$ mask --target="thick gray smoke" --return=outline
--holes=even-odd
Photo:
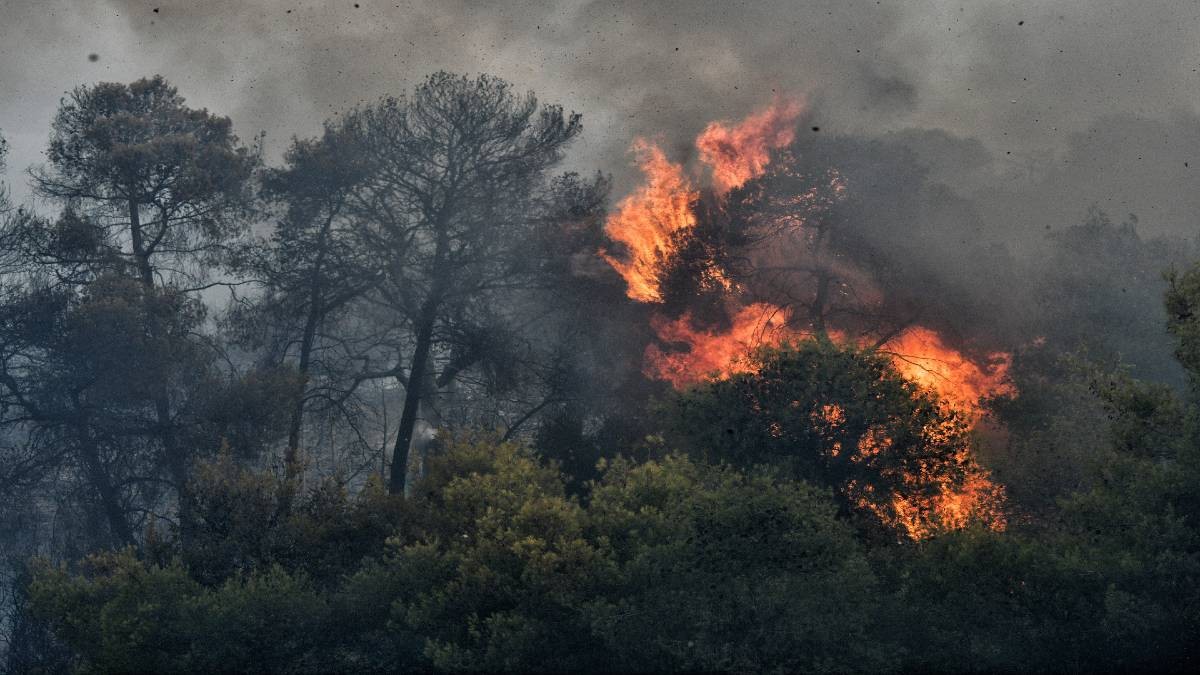
[[[1191,233],[1200,199],[1200,23],[1195,2],[1101,3],[1087,1],[966,3],[821,0],[627,2],[554,0],[498,3],[293,0],[113,0],[83,4],[73,0],[5,0],[0,39],[0,125],[13,143],[9,177],[40,158],[48,120],[61,93],[75,84],[163,73],[195,103],[232,115],[243,137],[265,129],[276,153],[291,134],[312,134],[324,117],[360,101],[399,91],[434,69],[493,73],[585,113],[588,132],[576,155],[580,164],[618,171],[627,165],[626,146],[635,134],[660,134],[681,151],[708,119],[739,117],[780,90],[807,95],[823,132],[879,135],[911,128],[948,133],[911,136],[920,154],[962,194],[979,202],[992,235],[1002,238],[1074,221],[1091,202],[1118,215],[1137,212],[1144,232]],[[634,178],[618,174],[618,192]]]
[[[493,73],[585,115],[586,132],[571,160],[578,169],[614,172],[617,198],[639,179],[626,151],[633,136],[655,136],[679,162],[691,159],[691,141],[710,119],[737,119],[780,93],[803,95],[810,106],[803,133],[844,139],[833,162],[871,162],[870,139],[908,149],[942,188],[904,196],[914,219],[929,218],[919,242],[921,264],[985,288],[999,277],[976,274],[982,264],[1005,268],[1003,256],[1028,257],[1046,247],[1047,233],[1081,222],[1088,207],[1096,204],[1118,222],[1135,213],[1141,235],[1195,238],[1200,197],[1200,5],[1184,0],[1134,4],[1083,0],[965,3],[856,0],[681,0],[674,2],[556,0],[513,2],[337,0],[113,0],[85,3],[69,0],[5,0],[0,38],[0,127],[11,142],[8,179],[18,200],[27,196],[20,170],[40,160],[49,120],[63,91],[78,84],[163,73],[193,104],[231,115],[244,139],[266,130],[268,159],[278,157],[291,135],[312,135],[323,119],[357,103],[404,90],[434,69]],[[874,184],[850,187],[870,191],[882,215],[908,178],[881,175]],[[1011,300],[1009,312],[1030,311],[1024,298]]]

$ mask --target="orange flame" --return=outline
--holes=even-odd
[[[712,184],[717,192],[723,194],[762,174],[770,161],[770,150],[784,147],[794,142],[796,121],[803,109],[802,103],[793,99],[779,99],[773,104],[750,115],[736,125],[730,126],[722,122],[711,122],[695,141],[701,160],[712,168]]]
[[[658,271],[673,250],[672,236],[679,231],[692,229],[696,222],[691,206],[698,196],[678,164],[670,162],[660,148],[643,139],[637,139],[633,148],[640,168],[646,177],[646,184],[619,204],[616,212],[606,223],[605,230],[609,238],[624,245],[629,257],[624,261],[602,251],[603,256],[626,280],[628,297],[641,302],[660,302],[661,296],[658,285]]]
[[[804,333],[787,327],[790,311],[765,303],[755,303],[736,310],[726,331],[694,329],[689,314],[673,321],[658,317],[652,318],[652,325],[661,342],[683,346],[680,350],[665,351],[656,344],[649,345],[645,352],[644,372],[648,377],[669,382],[678,390],[715,376],[722,379],[745,370],[744,357],[749,350],[762,345],[779,345],[783,340],[807,337]],[[936,332],[921,326],[913,326],[903,331],[881,348],[902,375],[921,386],[934,392],[955,409],[976,419],[981,412],[980,399],[1014,392],[1007,373],[1012,355],[999,352],[991,353],[985,363],[977,363],[947,345]],[[836,341],[845,341],[839,333],[831,335]]]
[[[621,258],[602,251],[603,258],[625,278],[628,297],[641,302],[660,302],[662,298],[658,283],[659,270],[675,250],[674,238],[677,234],[695,228],[696,222],[691,205],[700,197],[681,165],[670,161],[659,147],[645,139],[635,139],[632,147],[638,166],[646,178],[644,186],[622,200],[605,225],[605,231],[609,238],[624,245],[627,254]],[[754,113],[732,126],[719,122],[710,123],[695,142],[700,159],[711,168],[714,188],[722,194],[763,173],[770,160],[770,150],[784,147],[794,141],[796,121],[804,107],[796,99],[779,99],[774,104]],[[728,279],[718,278],[708,281],[728,286]]]
[[[621,201],[605,226],[608,237],[625,248],[619,258],[602,250],[601,255],[626,280],[628,297],[639,302],[662,302],[659,274],[674,253],[680,236],[697,227],[693,209],[700,196],[680,165],[670,161],[659,147],[641,138],[633,143],[638,165],[646,178],[645,185]],[[750,368],[745,356],[753,347],[804,337],[805,333],[789,328],[790,310],[767,303],[754,303],[732,310],[728,327],[717,329],[695,328],[690,314],[673,320],[657,315],[650,321],[665,349],[654,343],[645,349],[643,371],[649,377],[683,388],[712,377],[725,378]],[[980,419],[982,397],[1012,393],[1007,377],[1010,355],[995,352],[976,362],[946,344],[940,335],[927,327],[912,326],[888,342],[883,348],[901,375],[932,391],[974,423]],[[771,160],[771,151],[792,144],[802,104],[794,99],[781,99],[735,124],[711,122],[696,140],[700,160],[711,169],[712,186],[718,197],[763,174]],[[886,507],[860,493],[860,503],[913,538],[928,536],[937,527],[955,529],[980,520],[997,529],[1004,528],[1003,490],[968,454],[957,459],[968,475],[961,484],[939,483],[934,496],[915,499],[893,494]],[[859,448],[860,455],[886,447],[892,440],[868,435],[862,442],[875,445]],[[845,181],[833,170],[831,186],[834,196],[845,192]],[[815,194],[796,197],[797,212],[820,196]],[[840,410],[826,410],[823,423],[835,424]],[[732,290],[733,284],[723,277],[709,280]],[[929,476],[906,477],[915,482],[944,479]],[[833,338],[843,342],[844,336],[834,333]]]
[[[778,344],[804,335],[788,327],[789,311],[766,303],[755,303],[734,311],[728,330],[695,329],[688,314],[672,321],[657,316],[651,321],[660,341],[682,347],[668,352],[653,343],[645,350],[644,373],[651,378],[670,382],[676,388],[683,388],[713,378],[723,379],[750,369],[746,353],[757,346]],[[976,363],[946,344],[935,331],[916,325],[897,336],[882,349],[902,375],[934,393],[973,423],[983,415],[980,402],[983,397],[1012,393],[1013,388],[1007,377],[1010,354],[992,353],[986,363]],[[884,505],[861,494],[857,503],[914,540],[928,537],[940,529],[960,529],[975,521],[997,530],[1006,528],[1003,488],[965,451],[954,460],[967,474],[959,485],[931,476],[911,477],[912,482],[936,480],[934,495],[918,498],[895,494]],[[890,445],[891,439],[872,432],[860,439],[859,453],[866,457]],[[845,415],[838,406],[824,406],[820,423],[838,425]],[[831,449],[834,455],[840,452],[840,445]]]
[[[1007,376],[1012,355],[1001,352],[994,352],[988,355],[986,361],[978,363],[967,358],[960,352],[946,346],[940,335],[925,327],[913,326],[888,342],[883,351],[889,354],[896,369],[908,379],[936,392],[956,409],[975,416],[981,413],[980,402],[983,398],[1014,393],[1013,387]]]
[[[883,503],[874,500],[870,486],[850,485],[848,491],[857,498],[859,506],[873,513],[881,520],[913,540],[924,539],[938,532],[962,529],[973,523],[982,523],[991,530],[1004,531],[1008,523],[1004,507],[1006,501],[1003,487],[996,483],[987,471],[979,466],[969,457],[963,457],[959,460],[965,464],[966,475],[960,485],[941,483],[936,486],[937,492],[932,496],[917,498],[894,495]]]
[[[971,462],[963,482],[960,486],[941,485],[938,493],[923,504],[918,500],[907,499],[897,496],[893,498],[893,521],[900,526],[911,539],[919,540],[933,534],[939,529],[952,530],[963,529],[973,522],[985,523],[990,529],[1001,531],[1007,528],[1007,517],[1004,511],[1005,497],[1003,487],[996,483],[987,471]],[[933,514],[934,518],[930,519],[927,514]]]
[[[643,372],[650,378],[669,382],[678,389],[697,383],[711,376],[723,378],[746,370],[744,358],[751,349],[763,344],[774,344],[793,334],[785,327],[791,315],[787,310],[764,303],[756,303],[738,309],[733,317],[730,328],[725,331],[695,330],[692,326],[692,317],[687,314],[673,321],[657,316],[652,318],[652,325],[661,341],[682,345],[686,349],[675,351],[664,351],[656,344],[649,345],[645,350]]]

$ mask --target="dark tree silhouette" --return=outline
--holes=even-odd
[[[344,124],[367,166],[367,178],[350,201],[360,245],[377,257],[382,272],[371,297],[395,328],[384,369],[363,369],[357,379],[394,378],[405,391],[388,484],[393,492],[404,491],[412,441],[421,403],[436,389],[447,386],[469,368],[504,350],[509,336],[500,328],[505,310],[495,297],[533,283],[537,270],[524,253],[547,207],[549,170],[561,159],[565,146],[581,131],[579,115],[566,115],[559,106],[540,106],[532,94],[517,96],[506,82],[487,76],[472,79],[439,72],[417,87],[411,98],[387,98],[347,114]]]
[[[61,216],[52,221],[25,214],[6,223],[4,235],[17,272],[6,279],[0,373],[8,425],[31,425],[42,432],[44,443],[62,442],[80,462],[83,473],[99,495],[115,540],[128,544],[134,536],[126,515],[136,502],[143,510],[156,501],[165,483],[180,496],[181,514],[201,411],[213,398],[207,364],[215,357],[210,344],[197,336],[206,312],[199,291],[225,281],[212,276],[246,225],[250,180],[258,157],[232,134],[230,120],[187,107],[175,89],[159,76],[127,84],[105,83],[75,89],[63,101],[52,123],[47,165],[33,172],[35,193],[62,206]]]

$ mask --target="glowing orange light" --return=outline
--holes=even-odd
[[[626,280],[628,298],[644,302],[657,302],[662,300],[658,285],[659,270],[674,248],[672,238],[675,233],[694,228],[696,220],[691,207],[698,195],[684,175],[682,167],[669,161],[660,148],[642,138],[633,144],[638,164],[646,178],[645,185],[624,199],[606,223],[605,230],[609,238],[624,245],[627,254],[620,258],[605,252],[603,256]]]
[[[959,486],[940,484],[935,495],[922,499],[905,498],[897,495],[892,498],[889,513],[877,508],[873,509],[882,520],[900,528],[909,538],[916,539],[926,538],[939,530],[959,530],[974,522],[982,523],[990,529],[1001,531],[1007,527],[1007,517],[1004,510],[1005,498],[1003,487],[997,484],[987,472],[965,456],[967,476]]]
[[[644,372],[649,378],[668,381],[677,388],[682,388],[713,376],[724,378],[738,372],[744,372],[748,365],[744,358],[752,348],[765,344],[775,344],[793,334],[785,327],[791,313],[763,302],[739,308],[731,319],[731,325],[727,331],[719,331],[693,328],[690,314],[675,320],[653,317],[652,325],[661,341],[676,344],[684,348],[676,351],[665,351],[656,344],[649,345],[645,350]]]
[[[946,346],[941,336],[932,330],[921,326],[913,326],[885,344],[883,351],[889,354],[897,370],[907,378],[937,393],[955,408],[975,416],[981,412],[980,402],[983,398],[1014,393],[1007,375],[1012,355],[1000,352],[990,353],[983,362],[972,361],[958,351]]]
[[[733,126],[719,121],[710,123],[695,141],[701,160],[711,167],[713,188],[719,193],[724,193],[763,173],[770,160],[770,150],[789,146],[794,140],[796,122],[804,106],[796,99],[779,99],[773,104],[750,115]]]
[[[681,347],[669,352],[652,343],[645,351],[644,373],[649,377],[670,382],[675,388],[684,388],[713,378],[722,379],[751,369],[745,354],[755,347],[804,336],[788,328],[789,311],[758,302],[735,311],[728,330],[695,329],[688,315],[673,321],[656,318],[652,323],[660,340]],[[992,354],[988,363],[978,364],[950,347],[933,330],[917,326],[903,332],[883,348],[901,375],[932,391],[971,421],[977,421],[982,413],[980,399],[1013,392],[1007,377],[1009,354]],[[894,495],[882,505],[865,494],[858,497],[857,502],[885,522],[914,539],[926,538],[940,529],[960,529],[975,521],[1000,531],[1006,527],[1004,490],[965,452],[952,461],[962,467],[966,475],[958,485],[938,479],[932,494],[918,498]],[[893,442],[880,428],[870,428],[858,441],[858,457],[867,458],[887,450]],[[844,411],[837,405],[824,405],[813,423],[835,427],[844,422]],[[912,476],[912,483],[935,480],[933,476]],[[829,449],[836,458],[843,450],[839,441]],[[773,435],[782,436],[782,429],[772,429]],[[832,335],[835,340],[845,341],[841,334]]]
[[[786,339],[804,338],[808,336],[787,326],[790,316],[789,310],[764,303],[755,303],[738,309],[730,318],[730,327],[722,331],[694,328],[689,315],[671,321],[656,316],[651,322],[661,342],[679,345],[679,349],[668,351],[653,343],[646,349],[644,372],[649,377],[670,382],[675,388],[683,388],[713,377],[723,378],[738,372],[745,372],[747,351],[761,345],[777,345]],[[1011,394],[1014,389],[1006,377],[1011,355],[993,352],[985,363],[977,363],[947,345],[937,333],[925,327],[915,326],[900,333],[882,348],[900,373],[917,384],[933,391],[953,407],[973,417],[981,413],[980,400],[988,397]],[[845,341],[839,334],[833,333],[834,340]]]

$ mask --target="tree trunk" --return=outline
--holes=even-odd
[[[425,476],[425,465],[429,449],[436,435],[437,430],[443,426],[441,415],[435,404],[454,399],[456,381],[451,379],[445,388],[438,386],[432,372],[432,363],[427,369],[426,382],[421,399],[418,405],[418,420],[414,426],[413,437],[409,446],[409,460],[412,470],[406,478],[404,496],[409,497],[415,483]]]
[[[425,385],[425,376],[432,345],[432,338],[434,323],[432,312],[423,312],[424,320],[417,333],[416,342],[405,394],[405,398],[393,453],[393,457],[389,480],[389,492],[394,495],[403,494],[406,482],[410,448],[420,403]]]
[[[821,337],[827,337],[826,312],[826,306],[828,302],[828,292],[831,280],[830,275],[823,270],[818,273],[818,280],[813,305],[813,328],[817,335]]]
[[[320,245],[314,265],[308,315],[307,315],[301,341],[298,368],[301,381],[293,407],[289,426],[287,447],[285,451],[285,472],[289,481],[294,478],[298,470],[297,462],[301,437],[309,370],[316,331],[324,311],[322,300],[322,284],[323,264],[327,248],[327,242],[333,219],[332,212],[322,225],[319,241]]]
[[[179,514],[181,538],[185,538],[188,527],[189,500],[187,494],[188,466],[185,458],[180,454],[176,441],[170,412],[171,408],[169,393],[165,381],[160,387],[154,403],[157,424],[162,441],[168,469],[177,488],[179,499]],[[145,308],[147,323],[147,331],[152,339],[157,338],[157,332],[150,304],[149,294],[155,291],[154,272],[150,259],[152,252],[146,249],[140,218],[139,204],[132,198],[129,202],[129,211],[131,242],[139,274],[139,278],[147,295]]]
[[[405,399],[397,434],[389,480],[389,493],[395,495],[404,494],[408,476],[409,453],[419,409],[425,387],[426,374],[432,349],[433,333],[443,290],[448,281],[444,267],[449,244],[447,228],[448,205],[444,205],[436,221],[437,242],[431,266],[433,281],[429,294],[421,307],[416,332],[416,343],[406,386]]]
[[[121,506],[116,488],[112,484],[101,460],[94,442],[87,430],[86,419],[77,429],[77,437],[80,444],[79,452],[90,480],[101,502],[109,527],[111,535],[118,547],[135,544],[135,539],[124,510]]]
[[[827,263],[824,243],[826,232],[824,225],[819,227],[814,244],[814,257],[816,268],[817,282],[812,311],[813,327],[818,336],[827,338],[827,306],[829,302],[829,293],[831,282],[835,280]]]
[[[280,516],[290,512],[298,482],[297,478],[300,474],[299,451],[305,407],[305,401],[308,379],[308,372],[317,323],[317,310],[314,304],[310,309],[302,337],[298,368],[301,379],[296,392],[289,421],[287,446],[284,452],[284,467],[285,475],[284,486],[279,505]],[[314,303],[316,294],[314,291]]]
[[[141,228],[139,205],[137,201],[130,199],[128,206],[130,225],[131,242],[140,280],[143,286],[148,289],[154,288],[153,269],[149,261],[150,253],[145,248],[144,235]]]
[[[287,445],[284,458],[286,475],[289,480],[295,477],[298,471],[298,456],[301,439],[305,402],[311,357],[318,320],[318,309],[315,296],[302,335],[298,366],[298,372],[301,379],[291,413],[289,424]]]

